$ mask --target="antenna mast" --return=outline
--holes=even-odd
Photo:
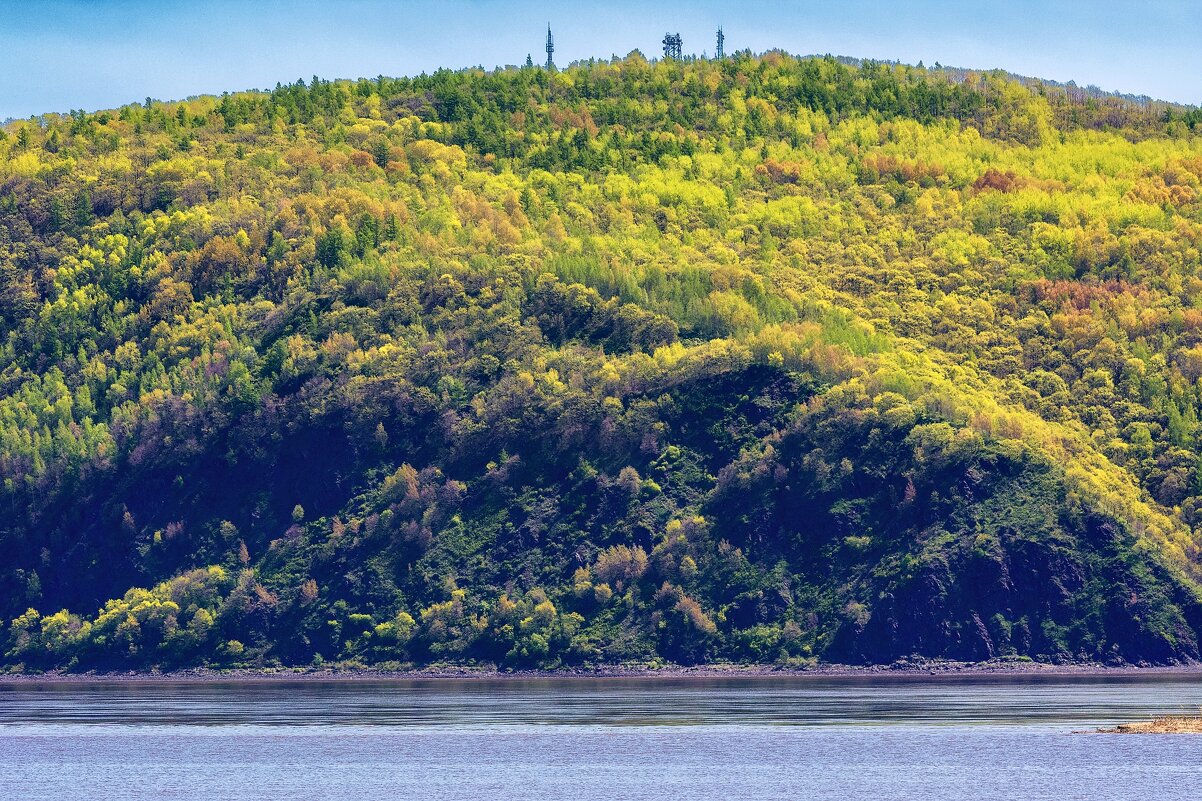
[[[716,56],[717,60],[723,60],[725,55],[724,46],[725,38],[723,28],[720,26],[717,33],[717,47]]]
[[[554,68],[554,64],[553,57],[555,49],[554,45],[554,41],[550,25],[548,24],[546,47],[547,58],[546,67],[549,70]]]

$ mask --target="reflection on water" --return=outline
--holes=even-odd
[[[397,680],[193,682],[0,683],[0,726],[85,724],[229,726],[234,725],[285,726],[353,725],[358,726],[604,725],[609,726],[670,725],[1070,724],[1114,723],[1168,713],[1196,712],[1202,705],[1202,677],[1193,676],[955,678],[951,677],[829,678],[807,677]]]
[[[755,678],[467,680],[193,683],[0,684],[0,799],[297,799],[453,798],[474,799],[697,798],[844,799],[1195,798],[1202,783],[1202,738],[1071,736],[1072,730],[1175,712],[1196,711],[1202,704],[1202,676],[1046,678]]]

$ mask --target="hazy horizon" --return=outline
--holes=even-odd
[[[780,49],[801,55],[829,53],[848,57],[990,69],[1194,105],[1202,101],[1197,75],[1202,73],[1202,7],[1184,0],[1152,0],[1143,4],[1057,0],[970,4],[939,0],[887,3],[864,0],[835,8],[816,2],[666,2],[652,6],[628,2],[582,3],[475,0],[433,2],[262,0],[250,6],[230,0],[185,3],[178,0],[50,0],[34,4],[0,0],[0,68],[10,79],[0,83],[0,120],[81,109],[111,108],[152,97],[165,100],[269,87],[316,75],[328,79],[420,74],[441,68],[494,67],[523,63],[528,53],[540,64],[547,22],[556,30],[556,63],[624,55],[636,49],[655,58],[664,30],[682,32],[686,53],[713,54],[717,26],[726,28],[727,51]]]

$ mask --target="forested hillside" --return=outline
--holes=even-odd
[[[0,650],[12,670],[460,662],[527,668],[633,662],[884,663],[907,657],[1168,663],[1199,659],[1202,633],[1202,116],[984,75],[770,55],[653,64],[636,55],[614,62],[307,85],[10,123],[0,134]]]

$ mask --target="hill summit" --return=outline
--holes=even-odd
[[[766,54],[711,61],[614,62],[307,85],[10,123],[0,140],[0,650],[10,670],[457,662],[517,668],[661,662],[886,663],[907,657],[1170,663],[1199,659],[1202,630],[1202,474],[1198,460],[1202,367],[1202,141],[1198,111],[1081,95],[1003,76]]]

